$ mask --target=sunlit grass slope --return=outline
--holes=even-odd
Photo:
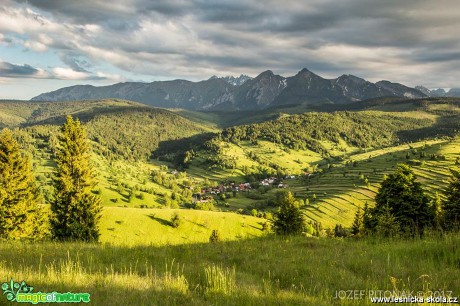
[[[221,240],[235,240],[260,236],[264,234],[262,230],[262,222],[267,222],[265,220],[249,216],[232,213],[217,212],[182,209],[148,209],[113,207],[105,207],[103,211],[103,215],[100,226],[101,232],[101,242],[116,245],[168,245],[189,243],[208,242],[212,231],[218,229]],[[180,225],[176,228],[172,226],[171,220],[174,214],[178,215],[180,219]]]
[[[369,290],[409,290],[426,294],[431,290],[452,291],[452,296],[459,296],[460,268],[460,239],[458,235],[441,238],[437,237],[422,240],[402,241],[343,240],[296,237],[286,239],[273,236],[213,244],[209,243],[154,247],[138,246],[134,247],[68,243],[61,244],[47,243],[30,244],[13,242],[0,244],[0,280],[7,281],[11,278],[18,281],[24,280],[34,287],[34,292],[90,292],[92,305],[269,305],[372,305],[367,295]],[[365,290],[366,296],[354,300],[334,299],[339,290]],[[4,296],[0,296],[0,304],[8,305]]]
[[[320,175],[316,175],[305,181],[299,181],[291,187],[298,197],[310,199],[305,209],[308,218],[320,222],[327,227],[332,227],[336,224],[342,224],[349,227],[352,223],[354,215],[358,207],[363,207],[366,201],[370,206],[374,206],[374,199],[384,175],[392,173],[397,163],[409,163],[428,194],[432,196],[437,192],[441,195],[447,185],[450,174],[449,168],[456,167],[455,162],[460,156],[460,137],[450,141],[442,140],[413,143],[409,145],[403,145],[349,156],[349,161],[357,162],[353,165],[345,166],[343,162],[337,164],[331,169]],[[431,159],[431,155],[444,156],[444,158]],[[425,157],[420,158],[420,152],[424,152]]]

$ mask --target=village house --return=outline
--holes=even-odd
[[[250,183],[245,183],[237,184],[233,182],[231,182],[226,184],[222,184],[216,187],[210,187],[202,188],[201,191],[201,195],[206,194],[217,195],[225,192],[229,192],[236,191],[236,192],[243,191],[247,191],[251,189],[251,187]]]

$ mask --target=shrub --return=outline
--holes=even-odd
[[[211,243],[215,243],[220,241],[220,235],[218,230],[213,230],[210,236],[209,241]]]
[[[194,204],[193,207],[194,209],[201,210],[209,210],[209,211],[214,209],[214,204],[210,201],[206,201],[208,202],[199,202]]]
[[[171,219],[171,223],[172,227],[176,228],[179,227],[179,226],[181,222],[180,215],[179,217],[178,213],[174,213]]]

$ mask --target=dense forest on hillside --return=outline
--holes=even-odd
[[[325,113],[309,113],[298,115],[293,115],[276,120],[250,125],[239,126],[225,129],[221,134],[222,140],[237,143],[243,140],[252,141],[263,139],[286,146],[292,149],[308,149],[320,153],[325,152],[325,148],[321,145],[321,141],[326,140],[339,144],[341,139],[353,146],[361,148],[379,147],[393,144],[402,140],[397,132],[427,127],[433,124],[432,120],[428,119],[407,118],[385,114],[366,112],[355,113],[351,112],[336,112],[331,114]]]
[[[120,100],[97,100],[93,101],[59,102],[34,102],[6,101],[0,102],[0,127],[22,127],[15,134],[21,144],[30,152],[36,151],[34,139],[40,140],[40,146],[47,146],[49,150],[53,151],[53,147],[56,142],[57,126],[63,123],[67,114],[71,114],[85,123],[89,138],[93,143],[93,151],[110,159],[123,159],[133,161],[150,158],[152,153],[162,141],[175,140],[206,132],[202,126],[172,112],[162,109],[151,108],[138,103]]]
[[[115,100],[96,100],[80,101],[58,102],[39,102],[17,101],[0,101],[0,126],[6,127],[27,126],[39,124],[62,124],[67,114],[77,115],[81,116],[82,121],[88,120],[98,114],[109,112],[119,112],[129,108],[135,108],[152,109],[144,105],[135,102],[113,99]]]
[[[99,150],[103,150],[102,154],[108,157],[114,154],[124,159],[131,160],[148,159],[153,151],[158,147],[159,143],[163,141],[188,137],[205,131],[190,121],[182,117],[167,111],[161,110],[130,110],[120,113],[99,115],[87,123],[87,128],[90,139],[102,146]]]
[[[399,97],[384,97],[380,98],[376,98],[354,102],[349,104],[328,104],[311,106],[311,109],[318,111],[328,112],[339,111],[355,111],[375,109],[381,109],[382,107],[386,107],[394,111],[403,107],[407,109],[429,111],[429,109],[435,105],[449,105],[456,108],[460,107],[460,99],[454,97],[450,98],[444,97],[435,97],[419,99],[411,99]]]

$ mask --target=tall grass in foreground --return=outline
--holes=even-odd
[[[220,266],[216,265],[212,265],[205,268],[206,284],[206,291],[212,293],[232,294],[236,287],[236,274],[235,267],[231,268],[225,268],[225,269]]]
[[[93,305],[349,305],[371,304],[367,298],[357,300],[335,299],[336,292],[340,290],[385,290],[402,289],[420,291],[438,290],[453,291],[454,296],[460,296],[460,235],[450,235],[416,240],[344,240],[297,237],[282,238],[273,236],[241,241],[157,247],[125,247],[106,245],[71,243],[38,243],[0,242],[0,282],[12,279],[19,281],[24,280],[35,288],[34,292],[90,292]],[[4,297],[0,295],[0,306],[7,303]]]

